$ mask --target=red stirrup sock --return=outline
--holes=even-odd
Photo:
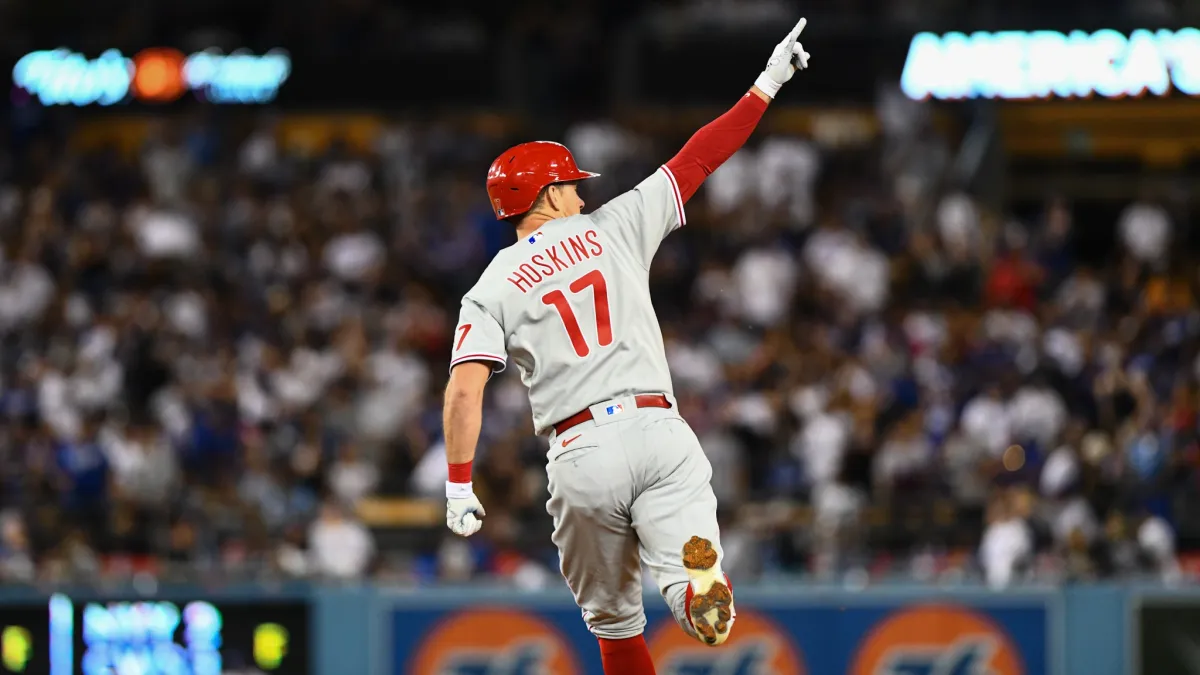
[[[599,638],[603,669],[605,675],[657,675],[643,635],[631,638],[616,640]]]

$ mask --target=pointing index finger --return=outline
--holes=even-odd
[[[799,36],[806,26],[807,21],[806,18],[801,18],[789,35],[789,40],[795,41]]]

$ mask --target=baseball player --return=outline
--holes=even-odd
[[[736,106],[695,133],[676,156],[631,190],[585,216],[576,184],[597,174],[580,170],[566,147],[550,142],[526,143],[507,150],[491,164],[486,187],[497,217],[515,226],[519,241],[497,254],[475,286],[464,296],[453,344],[450,379],[445,396],[444,425],[449,477],[447,484],[447,526],[458,535],[469,536],[481,529],[484,509],[472,490],[471,468],[481,427],[483,392],[489,377],[513,360],[529,390],[535,431],[548,439],[549,509],[563,574],[591,631],[598,637],[606,675],[645,675],[655,673],[645,641],[640,562],[646,564],[681,628],[707,645],[720,645],[728,638],[735,617],[732,589],[722,570],[715,496],[710,486],[711,468],[692,430],[678,413],[660,331],[648,288],[648,269],[663,238],[686,223],[684,206],[708,176],[744,144],[779,89],[810,59],[797,40],[806,23],[803,18],[774,50],[764,71]]]

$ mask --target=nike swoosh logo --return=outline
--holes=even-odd
[[[581,437],[581,435],[577,435],[571,438],[563,440],[562,445],[564,448],[568,446],[575,441]]]

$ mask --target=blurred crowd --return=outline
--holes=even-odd
[[[76,150],[52,137],[27,138],[0,169],[0,582],[81,580],[144,573],[167,577],[379,578],[416,584],[499,577],[529,588],[558,583],[545,508],[544,442],[533,437],[525,392],[512,368],[489,384],[476,487],[489,512],[482,534],[470,540],[452,539],[435,517],[426,527],[370,528],[359,516],[364,500],[382,496],[440,501],[445,477],[440,397],[459,298],[513,233],[494,221],[481,184],[487,163],[513,139],[428,124],[396,123],[365,148],[337,140],[318,152],[285,146],[267,116],[250,133],[234,133],[211,116],[156,119],[140,151]],[[1141,575],[1180,579],[1179,555],[1200,545],[1196,483],[1200,475],[1200,322],[1186,217],[1168,195],[1149,193],[1102,227],[1076,222],[1071,202],[1050,194],[1035,212],[1021,214],[984,204],[949,177],[956,148],[933,127],[925,107],[887,93],[880,100],[881,137],[864,147],[834,151],[801,136],[759,136],[712,177],[689,206],[688,228],[665,241],[652,269],[652,289],[683,414],[694,426],[713,464],[729,571],[740,579],[783,574],[988,580],[992,584]],[[673,154],[685,137],[650,139],[608,121],[577,123],[563,137],[583,167],[605,174],[582,192],[592,207],[632,186]]]

